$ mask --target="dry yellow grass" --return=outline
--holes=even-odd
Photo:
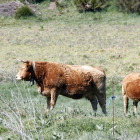
[[[5,70],[11,69],[18,70],[20,63],[17,62],[16,58],[23,59],[28,59],[34,61],[50,61],[64,63],[72,64],[85,65],[100,66],[106,70],[108,76],[124,76],[132,71],[139,72],[139,61],[140,53],[139,48],[140,44],[139,33],[140,35],[140,30],[137,18],[128,19],[128,18],[123,20],[123,16],[121,15],[114,14],[112,18],[110,13],[106,14],[103,14],[102,18],[97,21],[92,20],[92,15],[77,14],[72,16],[68,12],[69,17],[66,18],[66,14],[62,15],[58,15],[58,11],[55,11],[56,15],[51,11],[50,14],[52,14],[53,18],[56,16],[56,19],[45,22],[46,21],[38,22],[40,20],[34,19],[21,20],[7,19],[1,17],[0,22],[0,53],[1,51],[0,60],[0,71]],[[70,16],[73,19],[70,22]],[[119,21],[119,16],[122,18]],[[109,16],[104,18],[103,16]],[[113,18],[116,16],[116,19]],[[95,16],[99,16],[95,14]],[[77,21],[79,18],[79,22]],[[110,20],[107,19],[110,18]]]

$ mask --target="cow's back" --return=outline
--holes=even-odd
[[[102,87],[104,90],[105,86],[105,76],[104,72],[96,68],[90,66],[68,65],[63,65],[64,68],[65,66],[66,87],[66,91],[68,91],[68,93],[73,94],[83,94],[83,96],[88,93],[93,92],[99,88],[97,87]]]
[[[82,68],[82,66],[75,66],[77,65],[73,66],[69,65],[65,65],[65,69],[66,85],[69,87],[75,88],[78,87],[83,87],[87,86],[86,87],[91,85],[93,80],[92,78],[92,74],[88,71]]]
[[[74,65],[74,66],[67,65],[68,68],[69,66],[68,70],[69,68],[69,76],[73,79],[77,78],[76,79],[76,82],[78,79],[79,83],[81,81],[87,82],[86,81],[88,82],[89,80],[94,82],[95,81],[100,80],[105,77],[106,77],[105,72],[102,68],[98,67],[86,66],[81,66],[77,65],[79,66]]]
[[[123,86],[124,94],[126,94],[130,99],[138,101],[140,100],[140,74],[136,73],[132,73],[128,75],[124,78],[123,82]]]

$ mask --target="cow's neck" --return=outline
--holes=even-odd
[[[43,87],[43,84],[45,76],[46,70],[45,70],[47,66],[47,62],[35,62],[35,64],[33,64],[34,66],[33,65],[34,69],[33,67],[34,71],[33,69],[34,73],[34,79],[36,82],[37,86],[42,87]]]

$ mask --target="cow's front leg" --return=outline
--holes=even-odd
[[[58,94],[56,89],[51,89],[51,99],[50,103],[51,107],[51,110],[53,110],[57,100]]]
[[[47,113],[50,109],[50,105],[51,97],[47,97]]]

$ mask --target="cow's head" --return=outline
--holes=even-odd
[[[16,79],[19,80],[31,81],[31,80],[33,76],[33,67],[32,63],[34,63],[32,61],[24,60],[18,60],[24,63],[22,64],[20,69],[17,75],[16,74]]]

